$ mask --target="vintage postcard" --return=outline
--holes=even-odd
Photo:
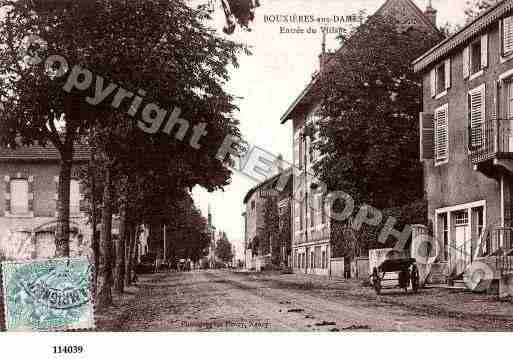
[[[342,340],[347,333],[420,332],[509,332],[513,330],[513,0],[0,0],[0,258],[1,264],[0,331],[55,332],[64,335],[103,335],[107,332],[156,332],[190,336],[197,332],[234,333],[318,333]],[[54,355],[87,354],[77,342],[52,342]]]

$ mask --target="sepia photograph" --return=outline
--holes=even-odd
[[[89,348],[125,332],[125,350],[143,343],[142,333],[181,335],[165,337],[205,348],[212,335],[229,334],[225,345],[252,346],[256,334],[291,333],[290,343],[328,338],[338,346],[359,334],[363,347],[377,334],[379,345],[398,346],[411,333],[468,335],[465,347],[487,347],[479,333],[502,335],[513,330],[513,0],[0,0],[0,333],[0,343],[16,331],[19,339],[46,334],[44,357],[97,357],[83,344],[95,334]],[[415,341],[402,356],[433,339]]]

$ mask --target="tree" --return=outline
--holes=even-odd
[[[69,205],[71,173],[74,145],[84,131],[92,125],[95,119],[102,118],[98,110],[81,99],[81,95],[76,89],[65,87],[66,78],[59,75],[56,69],[47,69],[43,66],[28,62],[25,54],[40,55],[51,53],[63,56],[71,63],[81,63],[81,54],[86,47],[87,36],[73,35],[75,30],[85,27],[94,15],[88,2],[46,2],[42,0],[23,0],[17,1],[5,0],[0,2],[0,6],[4,14],[0,22],[0,101],[5,105],[0,107],[0,143],[5,146],[16,147],[16,140],[20,138],[25,146],[38,141],[43,144],[50,142],[59,152],[61,160],[58,189],[57,214],[58,222],[55,235],[57,256],[69,256]],[[34,44],[27,40],[29,36],[37,36],[42,40]],[[33,61],[37,56],[31,56]]]
[[[241,28],[247,31],[250,31],[249,26],[249,22],[253,22],[255,14],[254,13],[256,8],[260,6],[259,0],[218,0],[220,3],[225,15],[226,24],[222,30],[227,34],[234,34],[237,22]],[[210,0],[210,6],[213,7],[213,3],[217,0]]]
[[[343,38],[344,46],[335,56],[333,63],[321,77],[317,92],[321,99],[320,115],[327,120],[321,121],[320,132],[325,141],[320,142],[318,146],[323,156],[315,167],[316,173],[327,185],[329,191],[343,191],[351,195],[357,205],[368,204],[380,209],[402,206],[423,197],[422,167],[419,161],[418,135],[418,114],[421,108],[421,80],[412,70],[411,62],[439,41],[441,36],[427,34],[413,29],[400,33],[394,19],[374,16],[350,37]],[[338,234],[343,231],[334,229]]]
[[[271,254],[272,256],[271,260],[274,265],[279,265],[280,258],[279,243],[279,216],[277,202],[276,198],[271,197],[265,200],[263,218],[264,223],[261,236],[259,255],[264,255]]]
[[[234,253],[232,253],[232,248],[231,244],[228,240],[226,235],[227,234],[223,232],[220,239],[217,241],[215,251],[216,257],[220,259],[222,261],[226,263],[230,262],[234,256]]]
[[[215,157],[226,136],[239,136],[238,123],[233,117],[233,97],[224,91],[229,65],[237,66],[237,55],[246,47],[220,37],[202,22],[204,12],[189,8],[183,0],[124,1],[114,0],[45,2],[36,0],[12,1],[0,35],[6,46],[0,48],[0,59],[2,98],[6,110],[2,114],[2,143],[12,145],[20,134],[27,145],[35,140],[50,141],[59,149],[62,158],[59,197],[59,228],[57,232],[58,254],[69,255],[68,229],[70,168],[74,141],[87,134],[91,146],[95,148],[96,174],[92,175],[100,181],[93,191],[101,191],[101,213],[102,229],[100,234],[97,303],[99,307],[111,304],[110,290],[113,283],[111,249],[111,218],[114,213],[121,214],[122,222],[131,221],[131,226],[122,225],[123,232],[120,236],[117,257],[122,256],[129,231],[124,229],[137,224],[151,222],[162,226],[166,221],[166,210],[183,191],[199,184],[211,192],[230,183],[231,172]],[[119,88],[128,89],[133,93],[145,93],[144,102],[157,104],[162,108],[180,110],[182,118],[187,119],[187,131],[181,136],[182,125],[167,128],[163,122],[159,128],[152,128],[142,115],[142,107],[130,115],[134,109],[130,100],[113,108],[114,92],[99,104],[92,105],[84,99],[95,96],[95,85],[83,90],[63,91],[67,76],[50,76],[44,66],[27,67],[19,57],[27,31],[44,38],[43,55],[59,54],[65,57],[70,65],[78,64],[89,71],[95,79],[112,80]],[[193,141],[193,130],[206,123],[208,136],[201,138],[201,146]],[[116,272],[118,288],[122,287],[122,260],[118,258]],[[127,195],[142,187],[134,201]],[[130,174],[144,180],[133,183]]]
[[[279,217],[279,223],[280,221],[279,230],[279,248],[285,248],[285,258],[281,258],[283,264],[287,265],[287,256],[291,254],[292,245],[291,240],[292,239],[291,235],[291,204],[287,204]]]
[[[465,6],[465,10],[466,22],[469,23],[485,11],[496,5],[500,0],[466,0]]]

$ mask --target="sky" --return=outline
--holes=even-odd
[[[251,25],[252,31],[248,32],[238,29],[230,38],[236,41],[245,43],[251,47],[252,55],[239,57],[240,67],[230,69],[231,79],[226,85],[226,90],[241,99],[236,102],[240,110],[236,115],[240,122],[240,130],[245,140],[276,155],[282,154],[287,161],[292,163],[292,134],[291,123],[280,125],[280,118],[309,82],[313,73],[318,70],[322,38],[319,31],[315,34],[280,34],[280,26],[289,25],[266,22],[265,17],[271,15],[312,15],[319,17],[347,16],[365,8],[367,15],[373,14],[386,0],[260,0],[261,6],[256,9],[255,20]],[[243,199],[246,193],[257,184],[243,175],[235,172],[232,177],[232,183],[221,192],[209,193],[198,187],[194,189],[193,194],[196,204],[205,216],[210,205],[214,224],[218,229],[226,232],[230,241],[236,246],[238,258],[243,258],[244,225],[242,214],[244,212]],[[463,11],[466,0],[433,0],[432,5],[438,12],[438,26],[448,23],[456,25],[465,23]],[[224,21],[224,15],[219,8],[210,25],[221,31]],[[333,50],[338,48],[334,33],[327,36],[327,48]],[[413,0],[424,11],[429,0]],[[342,24],[330,25],[340,27],[346,25]]]

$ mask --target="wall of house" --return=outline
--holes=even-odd
[[[513,60],[504,63],[500,61],[500,46],[499,28],[498,24],[489,31],[488,47],[488,66],[484,71],[483,75],[471,80],[463,79],[463,49],[461,48],[451,54],[451,86],[448,90],[447,95],[439,99],[433,99],[431,95],[429,70],[423,76],[423,99],[424,107],[423,112],[434,113],[435,109],[447,103],[449,104],[449,162],[435,167],[433,160],[425,161],[425,188],[427,195],[429,211],[429,218],[434,224],[435,220],[435,210],[439,208],[448,207],[482,200],[486,200],[486,224],[499,224],[501,216],[500,177],[491,178],[478,171],[474,170],[468,155],[468,92],[482,84],[486,83],[486,119],[490,117],[495,106],[494,89],[499,75],[513,68]],[[505,184],[509,189],[509,181]]]
[[[328,214],[326,217],[326,223],[322,225],[322,217],[321,212],[314,213],[314,227],[311,226],[311,214],[309,209],[303,217],[303,229],[301,229],[300,215],[301,211],[300,207],[304,204],[304,197],[305,189],[309,187],[313,179],[310,175],[313,175],[313,164],[310,160],[310,141],[307,139],[306,150],[308,179],[305,184],[300,177],[304,170],[300,170],[300,152],[296,148],[294,151],[293,163],[296,168],[296,174],[293,178],[292,225],[292,257],[295,271],[308,274],[325,275],[329,274],[330,243]],[[299,116],[293,119],[293,126],[294,146],[296,146],[296,141],[303,141],[299,136],[300,131],[304,128],[306,118],[311,118],[314,114],[318,104],[314,103],[310,107],[305,109],[304,116]],[[322,264],[322,252],[327,257]],[[315,253],[313,265],[312,260],[311,253]],[[304,260],[300,259],[302,255],[306,258]],[[304,151],[301,161],[304,161]]]
[[[59,173],[59,163],[1,162],[0,167],[0,250],[5,254],[9,254],[10,259],[27,259],[34,256],[38,258],[45,257],[53,249],[44,247],[53,246],[52,242],[43,234],[37,236],[37,242],[27,242],[31,232],[38,227],[45,226],[51,227],[55,225],[56,215],[57,183],[55,179]],[[6,199],[7,193],[6,186],[10,185],[6,180],[6,176],[13,178],[17,177],[26,178],[33,177],[32,187],[33,199],[33,216],[6,216]],[[83,252],[82,248],[87,246],[90,239],[90,227],[87,223],[87,219],[81,216],[71,218],[71,226],[79,229],[79,233],[73,234],[70,246],[72,255],[77,255]],[[72,171],[76,171],[79,167],[74,167]],[[79,243],[78,234],[82,235]]]

